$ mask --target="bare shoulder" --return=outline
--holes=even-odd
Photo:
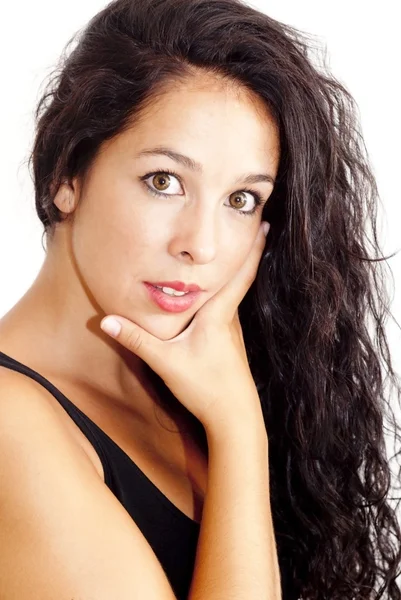
[[[82,451],[57,415],[51,403],[29,378],[5,368],[0,368],[0,492],[0,579],[1,597],[17,597],[21,600],[32,598],[32,588],[42,600],[75,598],[104,600],[108,599],[127,600],[136,597],[170,600],[175,598],[166,574],[149,544],[136,524],[94,470],[90,462],[82,459]]]
[[[34,425],[41,425],[42,429],[46,422],[48,425],[54,413],[53,407],[41,390],[41,386],[30,378],[20,373],[0,365],[0,426],[3,437],[11,426],[15,425],[21,429],[28,429]],[[42,436],[45,432],[41,429],[40,433]]]
[[[44,439],[52,437],[57,447],[57,442],[68,444],[72,453],[83,462],[89,459],[69,430],[60,419],[54,403],[46,389],[33,379],[19,372],[0,366],[0,433],[4,440],[16,430],[19,434],[19,443],[30,447],[35,438]]]
[[[54,408],[49,400],[45,389],[37,382],[30,377],[0,364],[0,412],[4,411],[12,413],[20,408],[37,408],[42,405],[44,411],[54,412]]]
[[[38,408],[43,412],[50,411],[50,414],[57,417],[76,444],[83,460],[90,463],[101,480],[104,481],[104,475],[102,463],[96,451],[92,445],[75,422],[70,417],[49,391],[36,381],[30,377],[0,365],[0,415],[2,409],[8,411],[13,411],[18,419],[18,411],[21,411],[21,415],[25,415],[29,414],[31,410],[35,413]],[[13,401],[13,406],[10,406],[10,396],[12,392]]]

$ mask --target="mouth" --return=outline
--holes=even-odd
[[[147,289],[150,299],[156,303],[161,308],[165,311],[175,313],[183,312],[191,308],[202,294],[202,290],[185,292],[184,295],[175,296],[165,292],[157,287],[153,284],[144,281],[145,288]]]
[[[180,292],[189,292],[206,291],[201,289],[198,285],[194,283],[186,284],[184,282],[175,280],[175,281],[148,282],[147,282],[156,287],[163,288],[161,287],[170,288],[168,291],[174,290]]]

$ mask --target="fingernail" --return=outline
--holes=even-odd
[[[267,234],[270,228],[270,224],[267,222],[263,222],[262,225],[265,237],[266,235],[267,237]]]
[[[116,319],[112,317],[108,317],[101,322],[100,326],[102,330],[113,337],[116,337],[120,332],[122,327],[120,322]]]

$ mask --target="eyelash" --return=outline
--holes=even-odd
[[[146,179],[157,174],[161,174],[165,173],[174,176],[180,183],[182,186],[181,180],[177,173],[169,169],[163,169],[148,173],[140,178],[141,181],[143,181],[148,191],[155,196],[171,197],[174,194],[168,194],[154,190],[145,182]],[[244,188],[238,191],[248,192],[252,194],[254,198],[255,202],[255,207],[253,210],[249,211],[238,210],[234,208],[232,209],[239,213],[243,216],[251,216],[255,215],[258,209],[263,202],[262,197],[257,191],[248,188]]]

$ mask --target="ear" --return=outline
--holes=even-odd
[[[53,202],[59,209],[62,213],[71,214],[76,208],[78,201],[78,195],[74,187],[74,183],[69,183],[68,180],[63,180],[53,200]]]

